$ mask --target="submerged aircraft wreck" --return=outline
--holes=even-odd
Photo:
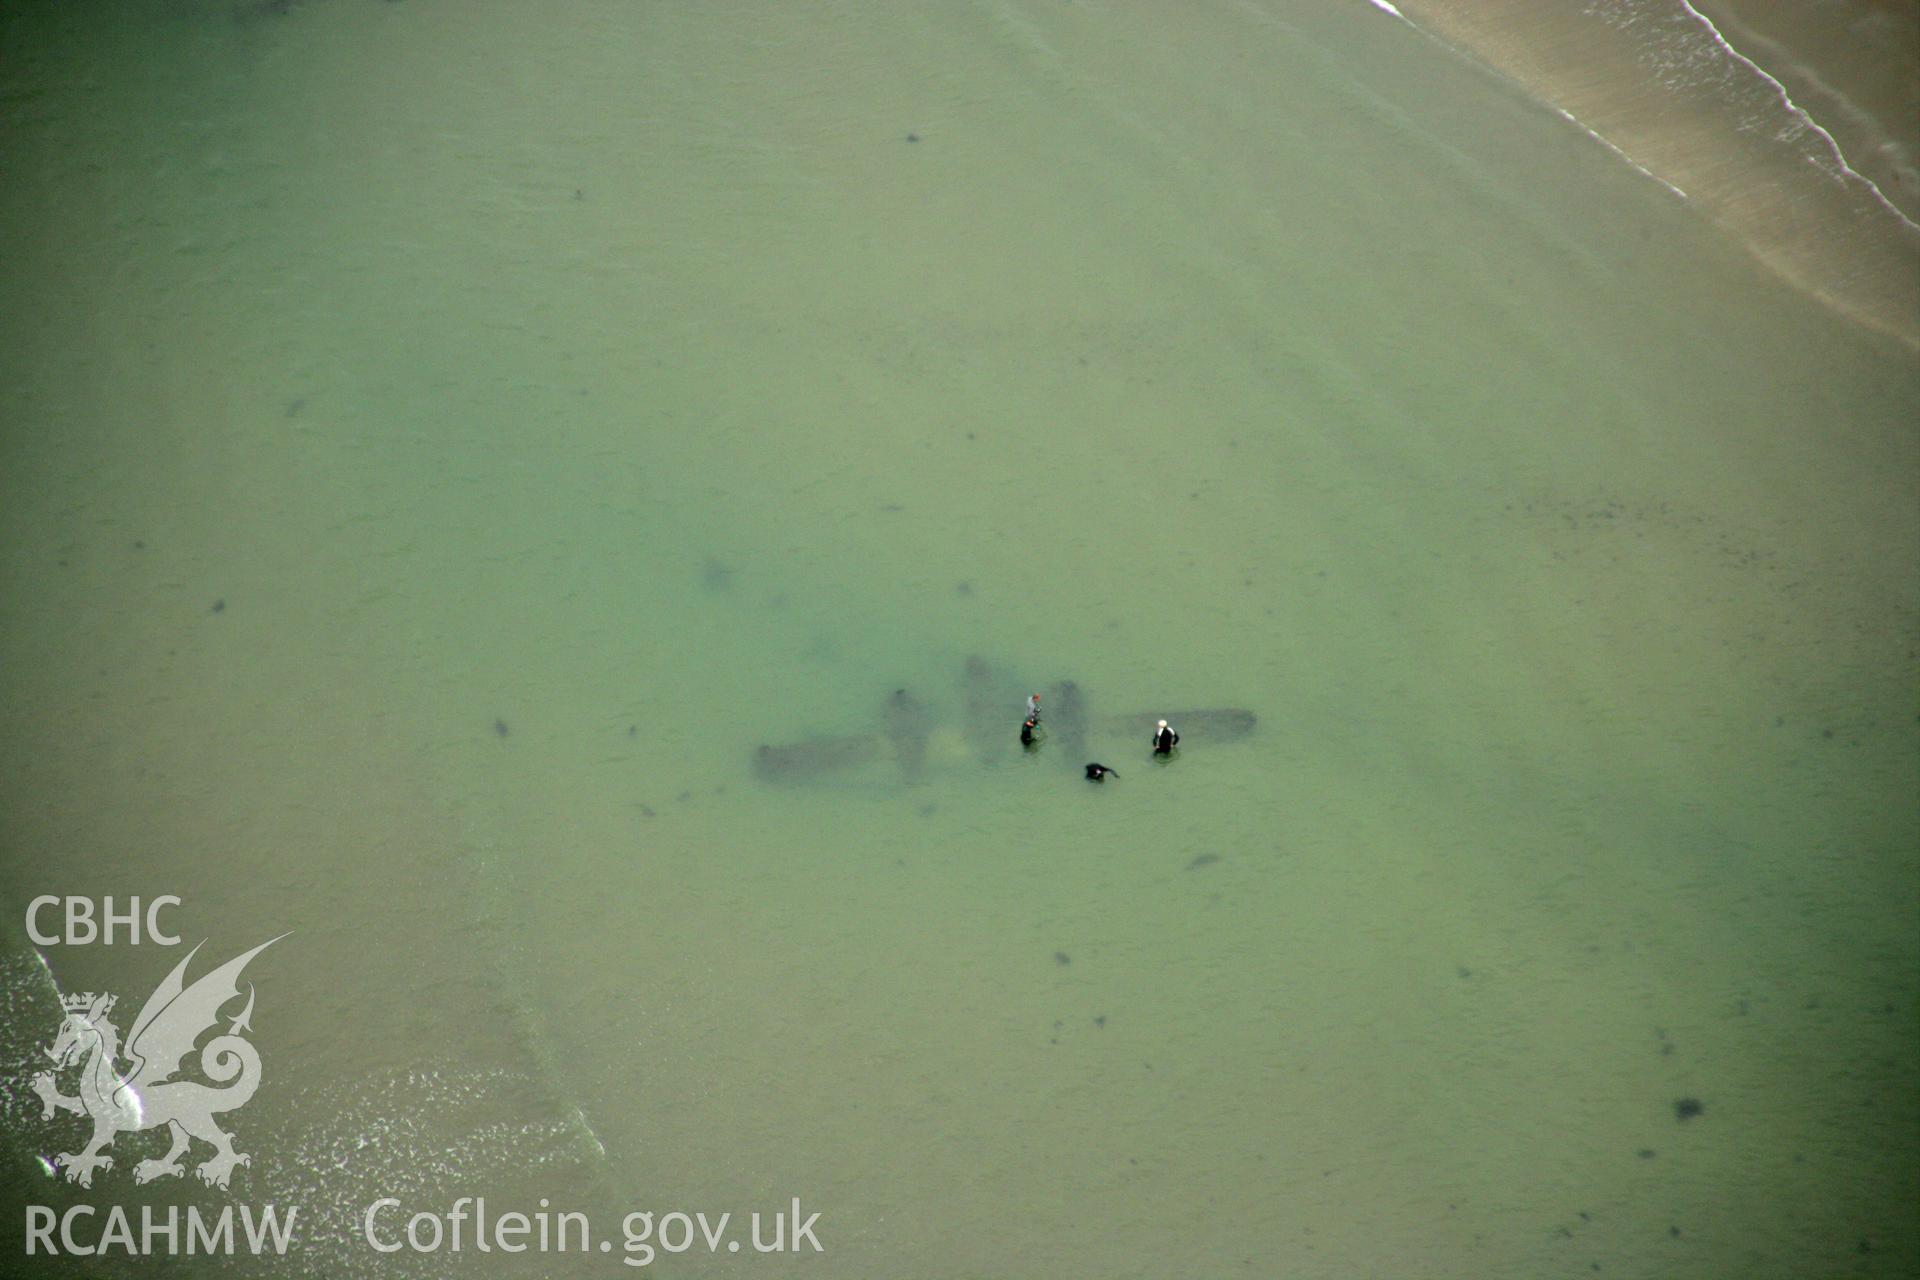
[[[875,714],[876,733],[808,737],[784,745],[761,744],[754,753],[753,770],[763,780],[787,783],[823,782],[890,765],[904,781],[916,781],[934,767],[946,767],[969,754],[985,765],[1023,753],[1018,737],[1025,697],[1030,690],[973,655],[965,661],[961,683],[962,717],[957,729],[941,724],[926,703],[907,688],[885,694]],[[1240,708],[1158,709],[1118,715],[1094,716],[1087,694],[1072,680],[1050,683],[1041,693],[1040,749],[1055,764],[1077,770],[1085,764],[1089,735],[1147,744],[1157,722],[1164,718],[1180,731],[1183,741],[1199,746],[1247,737],[1257,724],[1254,712]]]

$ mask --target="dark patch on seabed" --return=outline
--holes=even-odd
[[[765,781],[815,782],[858,771],[880,757],[885,746],[904,782],[919,781],[926,773],[926,741],[940,725],[934,708],[908,688],[897,688],[882,696],[876,709],[878,732],[811,736],[786,744],[761,744],[754,752],[753,769]],[[1180,729],[1184,743],[1200,747],[1247,738],[1258,724],[1251,710],[1232,707],[1148,711],[1097,717],[1089,712],[1091,700],[1075,680],[1061,680],[1049,684],[1041,695],[1037,742],[1058,764],[1083,769],[1089,733],[1137,739],[1145,747],[1157,722],[1165,718]],[[1019,733],[1032,687],[1003,676],[977,655],[966,658],[960,679],[962,730],[983,766],[1022,753]]]
[[[232,16],[236,22],[243,23],[261,20],[287,17],[296,11],[321,4],[324,0],[250,0],[235,6]],[[403,0],[381,0],[387,4],[398,4]]]

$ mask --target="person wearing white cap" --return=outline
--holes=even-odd
[[[1172,730],[1165,719],[1160,719],[1152,738],[1153,749],[1156,755],[1168,755],[1179,740],[1179,735]]]

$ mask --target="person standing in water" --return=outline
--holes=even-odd
[[[1169,755],[1174,746],[1179,743],[1179,735],[1172,730],[1165,719],[1160,719],[1151,740],[1155,755]]]
[[[1039,726],[1040,712],[1040,696],[1037,692],[1030,694],[1026,701],[1026,716],[1019,734],[1019,739],[1023,747],[1030,749],[1036,745],[1036,732]]]

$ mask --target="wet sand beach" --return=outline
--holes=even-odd
[[[1742,3],[1738,0],[1640,0],[1614,5],[1568,6],[1509,0],[1475,3],[1410,0],[1400,12],[1547,103],[1673,189],[1789,280],[1856,318],[1920,347],[1920,16],[1912,4],[1856,0],[1814,6]]]

